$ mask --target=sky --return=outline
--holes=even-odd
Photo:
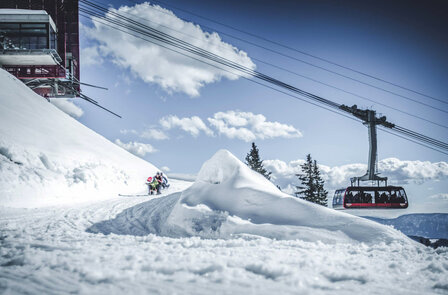
[[[108,87],[107,91],[83,86],[83,92],[123,117],[117,118],[85,102],[76,100],[75,107],[68,102],[63,107],[81,122],[117,144],[170,173],[196,174],[204,162],[220,149],[227,149],[242,160],[250,150],[251,142],[256,143],[267,168],[274,173],[273,181],[290,193],[298,183],[293,174],[299,172],[299,165],[308,153],[321,165],[329,190],[349,185],[349,177],[365,174],[368,153],[368,129],[360,123],[252,82],[247,79],[114,30],[81,16],[80,40],[81,44],[81,82]],[[166,0],[159,2],[97,0],[106,5],[169,34],[250,68],[337,103],[375,109],[393,123],[444,141],[448,138],[448,125],[448,59],[447,8],[442,1],[418,2],[414,1],[218,1]],[[381,175],[389,177],[391,184],[404,185],[415,210],[448,212],[448,171],[447,156],[389,134],[378,131],[378,156]],[[434,100],[378,81],[300,53],[296,49],[417,91],[438,99]],[[310,65],[311,64],[386,89],[382,91]],[[319,81],[364,97],[364,99],[315,82]],[[403,112],[421,117],[438,125],[408,115]],[[391,91],[409,99],[386,92]]]

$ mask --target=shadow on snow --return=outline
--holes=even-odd
[[[181,195],[181,193],[175,193],[164,197],[153,199],[136,205],[125,210],[119,214],[113,219],[102,221],[94,224],[85,231],[95,233],[124,235],[145,236],[152,233],[153,234],[162,235],[162,227]]]

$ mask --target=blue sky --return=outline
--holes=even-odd
[[[282,161],[286,163],[303,158],[309,153],[321,164],[331,167],[367,162],[368,144],[367,129],[361,124],[243,79],[231,80],[214,73],[213,82],[204,82],[202,87],[190,87],[191,82],[180,81],[191,73],[176,65],[176,58],[162,52],[150,61],[133,64],[133,58],[141,52],[156,47],[140,48],[141,42],[127,52],[134,57],[124,60],[119,58],[120,51],[134,41],[122,40],[112,35],[107,39],[107,29],[92,29],[91,21],[81,18],[83,25],[81,32],[81,81],[107,87],[108,91],[84,87],[83,92],[124,117],[119,119],[84,102],[76,102],[85,112],[78,120],[113,141],[120,140],[121,144],[137,143],[147,145],[140,151],[143,158],[160,167],[168,167],[172,173],[196,173],[204,162],[220,148],[228,149],[242,160],[250,148],[251,137],[242,135],[234,137],[216,124],[224,122],[222,118],[248,118],[255,124],[246,126],[256,138],[263,159]],[[166,3],[332,61],[448,101],[448,37],[446,33],[447,21],[443,14],[443,2],[413,3],[406,1],[346,1],[242,1],[184,1],[166,0]],[[340,103],[375,109],[396,124],[444,141],[448,138],[448,130],[403,114],[396,111],[268,66],[254,59],[262,60],[433,121],[448,126],[447,114],[338,76],[218,33],[222,41],[244,51],[255,65],[257,70],[310,92]],[[379,82],[238,32],[159,3],[177,16],[198,24],[205,32],[212,32],[203,26],[209,26],[226,33],[387,89],[448,111],[448,105]],[[447,156],[379,131],[379,159],[397,158],[401,161],[414,161],[446,162]],[[442,167],[440,174],[433,175],[423,184],[414,184],[414,180],[397,179],[398,183],[410,182],[411,191],[419,198],[448,193],[447,177]],[[123,5],[133,6],[143,1],[101,1],[117,8]],[[176,26],[176,21],[166,15],[161,19],[149,14],[153,21]],[[154,131],[150,137],[148,130],[155,130],[169,139],[157,140]],[[260,127],[267,126],[278,133],[274,136],[265,130],[254,132]],[[178,84],[170,88],[165,84],[178,78]],[[184,26],[182,32],[189,34],[197,32]],[[205,69],[196,75],[211,77]],[[153,73],[152,69],[157,72],[151,83],[147,77]],[[216,48],[226,54],[225,45],[221,44]],[[390,178],[400,177],[391,170]],[[399,163],[402,171],[410,168]],[[188,126],[203,127],[192,131]],[[188,69],[202,66],[193,63]],[[170,62],[169,67],[164,64],[164,58]],[[191,89],[198,91],[198,95],[192,95]],[[424,171],[417,164],[413,169]],[[446,201],[444,194],[440,199]]]

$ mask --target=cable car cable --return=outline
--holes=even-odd
[[[448,152],[445,152],[432,147],[424,144],[415,140],[411,139],[401,135],[394,133],[390,131],[389,130],[391,129],[386,129],[382,127],[379,126],[378,128],[383,132],[385,132],[391,134],[391,135],[399,137],[405,140],[409,141],[427,148],[438,152],[443,154],[448,155]]]
[[[231,29],[256,38],[276,45],[302,54],[325,62],[356,73],[376,80],[414,93],[445,104],[448,104],[448,101],[437,98],[409,88],[366,73],[340,64],[297,49],[249,32],[237,28],[202,16],[159,0],[152,0],[155,2],[161,3],[195,16]],[[266,47],[232,35],[208,26],[202,25],[202,27],[215,31],[221,34],[249,44],[272,52],[283,56],[309,65],[320,69],[343,77],[386,92],[432,108],[439,109],[434,107],[402,95],[383,88],[357,79],[325,68],[311,63]],[[152,6],[150,7],[170,16],[174,16]],[[127,0],[130,2],[137,4],[143,4],[133,0]],[[192,22],[177,16],[176,17],[182,20]]]
[[[448,126],[430,120],[410,113],[377,101],[367,97],[343,89],[315,79],[309,77],[287,69],[273,64],[262,60],[257,58],[251,57],[252,59],[256,61],[270,66],[284,71],[295,75],[320,84],[360,98],[377,104],[396,111],[404,114],[418,119],[437,126],[448,129]],[[133,17],[147,21],[181,34],[197,40],[201,40],[194,36],[185,33],[162,24],[140,17],[131,14],[126,12],[120,12]],[[129,0],[127,1],[135,3],[134,1]],[[219,46],[223,48],[222,44]]]
[[[277,85],[299,93],[320,101],[320,102],[330,104],[331,106],[335,106],[337,107],[338,105],[332,102],[322,98],[303,91],[294,87],[277,80],[254,71],[250,72],[249,70],[249,72],[242,67],[241,66],[235,67],[235,65],[229,64],[226,65],[232,67],[249,74],[253,74],[256,77],[272,83]],[[222,63],[222,61],[214,59],[212,60]],[[205,55],[206,56],[202,55],[204,57],[209,57],[210,55],[209,56]],[[196,52],[197,54],[201,54],[200,52]],[[438,143],[433,141],[432,143]],[[168,43],[172,45],[174,44],[170,43]],[[216,56],[212,54],[211,56]],[[414,135],[415,136],[416,132]]]
[[[150,29],[161,34],[158,37],[151,34],[149,36],[159,41],[164,42],[173,46],[209,59],[245,73],[260,79],[271,83],[316,100],[332,107],[338,107],[339,105],[333,102],[318,96],[312,94],[263,74],[244,67],[244,66],[239,65],[196,47],[183,41],[158,31],[151,28]],[[440,144],[441,142],[419,134],[414,132],[406,134],[416,137],[421,140],[435,145],[439,145],[439,147],[445,148],[442,142],[442,147]],[[141,29],[130,26],[125,27],[142,34]],[[129,19],[124,18],[118,14],[114,15],[129,22]],[[110,21],[110,18],[106,18],[107,21]],[[179,41],[178,43],[172,41],[174,40]],[[186,47],[185,44],[191,45]],[[168,36],[168,39],[164,38]]]
[[[269,39],[259,35],[245,31],[227,24],[211,19],[190,11],[185,9],[183,9],[159,0],[153,0],[153,2],[157,2],[189,14],[220,25],[242,33],[273,44],[305,55],[328,63],[354,72],[367,77],[386,83],[391,85],[414,93],[423,96],[443,103],[448,104],[448,101],[436,98],[432,96],[423,93],[395,83],[386,80],[347,66],[342,65],[325,58],[320,57],[309,53],[275,41]],[[132,0],[127,1],[137,4],[143,4],[136,1]]]
[[[265,84],[259,82],[255,80],[250,79],[243,75],[235,73],[202,60],[183,53],[176,50],[155,42],[145,39],[140,36],[135,35],[129,32],[118,28],[106,23],[100,21],[96,19],[95,21],[112,28],[113,29],[117,30],[143,40],[177,53],[209,65],[217,68],[239,77],[260,85],[289,96],[315,106],[329,111],[360,123],[362,123],[362,121],[352,116],[350,116],[344,113],[339,112],[338,113],[339,109],[332,109],[304,99],[287,92],[281,90]],[[80,15],[86,18],[91,20],[91,15],[87,14],[80,13]]]

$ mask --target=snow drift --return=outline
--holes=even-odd
[[[404,235],[392,228],[361,218],[323,207],[282,193],[270,182],[259,174],[253,171],[226,150],[220,150],[209,160],[204,163],[194,184],[183,192],[150,201],[125,210],[114,219],[95,224],[87,231],[94,232],[140,235],[152,233],[172,237],[181,237],[198,236],[206,238],[228,238],[238,234],[250,234],[279,239],[299,239],[307,241],[342,242],[390,242],[396,240],[408,240]]]
[[[154,166],[129,153],[83,125],[40,97],[13,76],[0,68],[0,201],[2,206],[25,207],[51,205],[101,199],[114,196],[119,192],[126,193],[130,190],[145,190],[144,183],[147,176],[159,170]]]

